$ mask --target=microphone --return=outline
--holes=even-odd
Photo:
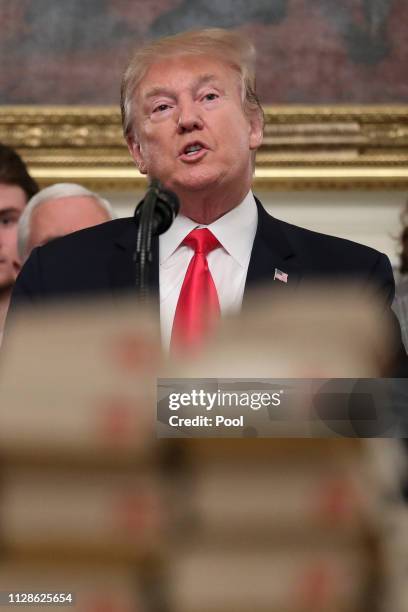
[[[134,214],[134,218],[137,225],[136,247],[133,256],[133,260],[135,263],[135,284],[138,291],[141,301],[146,301],[148,297],[147,276],[147,269],[152,260],[151,245],[152,236],[161,234],[168,230],[179,211],[179,201],[177,195],[163,187],[158,179],[152,178],[144,198],[137,206]]]
[[[167,231],[173,222],[179,211],[180,206],[178,196],[173,192],[164,188],[158,179],[152,179],[145,196],[141,202],[137,206],[134,215],[135,222],[140,224],[142,217],[143,210],[147,208],[148,212],[152,212],[152,234],[156,236],[161,234]]]

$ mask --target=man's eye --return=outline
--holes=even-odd
[[[211,101],[217,99],[218,97],[218,95],[216,93],[212,92],[207,94],[204,96],[204,99]]]
[[[159,106],[154,107],[152,112],[154,113],[158,112],[162,112],[168,109],[170,105],[162,103],[164,104],[157,105]]]
[[[4,217],[0,218],[0,224],[4,226],[7,226],[12,224],[16,222],[17,221],[13,218],[9,217]]]

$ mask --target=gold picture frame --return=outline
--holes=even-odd
[[[263,145],[258,152],[255,176],[255,188],[274,190],[349,189],[408,189],[408,105],[372,106],[287,106],[266,106],[265,113],[265,132]],[[73,181],[101,191],[143,189],[146,179],[138,173],[128,153],[122,134],[119,109],[111,106],[1,106],[0,111],[0,141],[13,147],[21,154],[41,186],[63,181]]]

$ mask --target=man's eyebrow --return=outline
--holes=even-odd
[[[158,86],[151,89],[146,92],[145,97],[146,98],[151,98],[156,96],[163,95],[169,97],[175,97],[175,93],[169,89],[162,87]]]
[[[9,208],[0,209],[0,216],[4,216],[8,215],[12,213],[18,213],[21,211],[16,207],[7,207]]]
[[[146,92],[145,97],[146,99],[162,95],[173,98],[176,97],[175,92],[165,87],[156,86]],[[198,77],[193,83],[192,90],[196,90],[203,85],[209,82],[218,80],[217,76],[213,74],[203,74]]]

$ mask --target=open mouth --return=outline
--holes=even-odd
[[[184,149],[183,153],[187,155],[192,155],[197,152],[203,149],[202,145],[198,144],[189,145]]]
[[[206,150],[207,152],[207,147],[203,144],[199,142],[194,142],[188,144],[182,149],[179,156],[185,159],[194,158],[200,157]]]

